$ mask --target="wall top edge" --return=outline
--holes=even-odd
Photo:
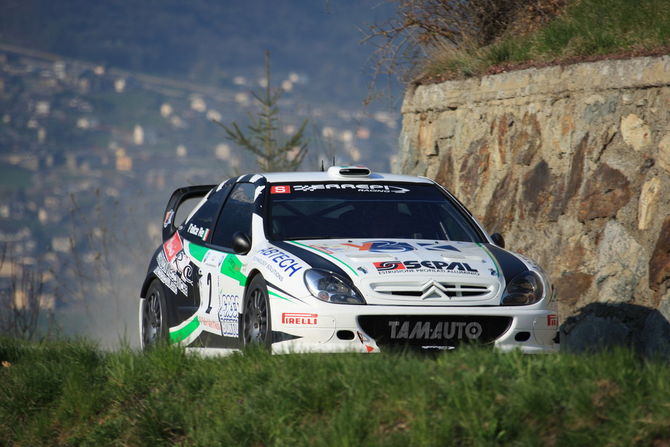
[[[612,89],[641,88],[670,86],[670,55],[656,57],[643,57],[619,60],[606,60],[568,65],[561,65],[539,68],[531,68],[464,80],[446,81],[441,83],[407,88],[403,102],[402,113],[417,113],[429,110],[453,109],[465,104],[541,95],[553,95],[574,92],[594,92]]]

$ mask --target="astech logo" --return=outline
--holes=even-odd
[[[294,259],[289,255],[278,249],[274,248],[267,248],[259,251],[258,254],[262,256],[266,257],[270,259],[275,263],[285,272],[289,273],[289,277],[292,277],[295,273],[303,268],[300,264],[298,260]]]
[[[424,261],[391,261],[375,262],[373,264],[379,273],[388,273],[406,270],[409,271],[428,272],[435,271],[444,271],[468,274],[478,275],[479,271],[473,268],[468,264],[464,262],[459,262],[455,261],[451,262],[445,261],[435,261],[428,260]]]
[[[282,313],[282,324],[291,325],[317,325],[318,314],[310,313]]]

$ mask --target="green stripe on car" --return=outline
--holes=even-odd
[[[477,247],[478,246],[486,252],[489,257],[493,262],[496,269],[496,273],[499,278],[501,274],[501,269],[495,257],[488,249],[487,247],[480,243],[477,243]]]
[[[196,244],[188,242],[188,246],[190,255],[195,259],[199,261],[203,261],[205,254],[210,250],[206,247],[200,246]]]
[[[279,298],[287,301],[291,302],[291,300],[283,296],[272,291],[268,290],[268,294]]]
[[[200,325],[197,315],[190,322],[181,328],[169,333],[169,339],[170,343],[177,343],[182,341],[190,336]]]
[[[233,254],[228,254],[222,263],[221,266],[220,272],[225,275],[233,279],[238,281],[241,286],[245,286],[247,281],[247,276],[242,273],[241,269],[243,265],[237,256]]]

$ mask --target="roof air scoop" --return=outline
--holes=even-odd
[[[363,166],[333,166],[328,169],[328,175],[332,177],[346,178],[351,177],[369,177],[372,171],[368,168]]]

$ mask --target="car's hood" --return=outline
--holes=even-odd
[[[364,296],[368,304],[429,305],[498,305],[505,282],[505,273],[488,245],[466,242],[402,239],[390,240],[358,239],[328,239],[324,240],[292,241],[281,244],[289,249],[313,267],[318,268],[325,262],[330,263],[349,277]]]

